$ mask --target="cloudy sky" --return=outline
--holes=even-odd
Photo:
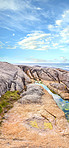
[[[41,62],[67,62],[68,64],[69,60],[69,0],[0,0],[0,61],[4,61],[12,63],[16,63]]]

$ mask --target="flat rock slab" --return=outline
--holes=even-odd
[[[41,103],[30,103],[22,104],[17,102],[15,103],[13,108],[6,114],[5,115],[5,120],[4,120],[1,128],[0,143],[0,147],[3,148],[21,148],[25,147],[32,148],[59,148],[57,147],[68,148],[69,146],[69,124],[65,118],[64,112],[60,110],[54,101],[52,97],[48,92],[44,90],[44,95],[41,96]]]

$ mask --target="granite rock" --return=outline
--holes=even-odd
[[[31,81],[29,77],[27,76],[23,70],[20,70],[22,69],[17,66],[6,62],[0,62],[0,95],[4,94],[6,91],[11,90],[12,91],[17,90],[22,91],[23,90],[25,85],[28,85],[26,84],[31,82]]]
[[[27,91],[23,92],[21,95],[22,98],[19,100],[17,101],[20,102],[21,104],[28,103],[40,103],[41,102],[41,98],[44,93],[43,94],[43,90],[39,85],[33,84],[29,84],[27,87]]]

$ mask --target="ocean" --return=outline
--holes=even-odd
[[[47,67],[58,68],[63,69],[69,71],[69,63],[22,63],[19,65],[23,65],[36,66]]]

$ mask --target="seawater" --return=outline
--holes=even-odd
[[[53,98],[57,104],[60,109],[64,112],[67,120],[69,121],[69,101],[67,100],[62,99],[59,95],[53,93],[47,86],[43,84],[39,84],[37,81],[36,84],[40,85],[49,92],[49,95],[50,93],[53,97]]]
[[[52,93],[46,85],[40,84],[41,85],[53,96],[53,98],[61,110],[63,110],[65,114],[67,120],[69,120],[69,101],[67,100],[63,100],[59,95]],[[69,71],[69,63],[22,63],[22,65],[36,66],[40,67],[38,66],[45,67],[46,69],[46,67],[50,68],[50,67],[54,68],[58,68]],[[38,84],[39,84],[39,83],[38,82]]]

